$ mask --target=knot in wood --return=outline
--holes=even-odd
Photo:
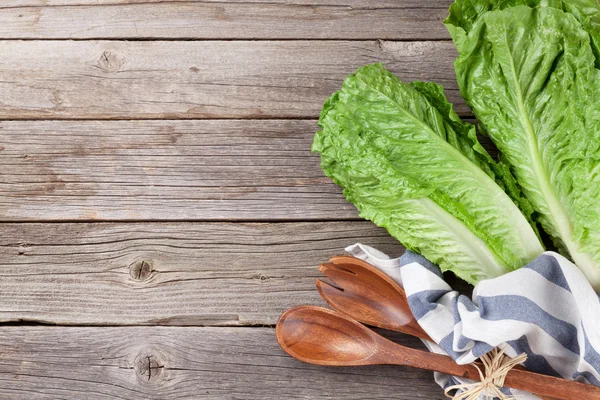
[[[255,280],[259,282],[264,283],[272,279],[273,278],[275,278],[275,276],[270,276],[262,274],[259,273],[248,277],[248,279],[250,279]]]
[[[129,270],[130,268],[130,274],[132,278],[138,281],[145,281],[149,279],[154,271],[153,270],[151,261],[147,260],[139,260],[130,265]]]
[[[19,243],[18,248],[18,255],[26,255],[27,250],[29,249],[29,245],[25,243]]]
[[[110,50],[106,50],[101,54],[95,66],[104,71],[109,72],[114,72],[119,71],[126,62],[126,58],[114,51]]]
[[[140,382],[155,384],[160,384],[165,381],[165,367],[161,354],[149,351],[145,351],[136,358],[134,368],[137,377]]]

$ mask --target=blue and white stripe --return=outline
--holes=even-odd
[[[439,268],[417,254],[407,251],[401,258],[393,259],[368,246],[357,244],[345,249],[351,254],[376,266],[387,273],[404,287],[412,310],[419,323],[436,343],[426,342],[427,347],[434,352],[448,354],[460,364],[471,363],[496,346],[507,347],[507,354],[512,357],[525,352],[528,356],[525,366],[532,371],[593,384],[600,386],[600,300],[584,276],[574,264],[557,253],[547,252],[525,267],[497,278],[480,282],[475,288],[471,299],[454,291],[443,279]],[[466,380],[435,373],[436,380],[443,388]],[[537,399],[536,396],[514,390],[505,389],[506,394],[519,395],[519,399]]]

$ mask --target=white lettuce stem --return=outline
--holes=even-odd
[[[596,292],[600,292],[600,270],[598,267],[596,262],[594,261],[589,253],[581,253],[577,251],[577,246],[572,242],[570,243],[565,243],[570,253],[573,260],[578,267],[583,273],[586,277]]]
[[[522,123],[525,130],[532,162],[533,171],[539,187],[542,196],[546,202],[551,215],[550,216],[561,239],[567,248],[574,262],[584,274],[590,283],[596,291],[600,291],[600,270],[597,264],[588,253],[583,253],[579,251],[579,245],[573,241],[573,228],[570,220],[552,185],[545,166],[541,156],[534,127],[525,106],[520,89],[517,93],[518,107]],[[511,65],[514,80],[518,82],[513,60],[511,58]]]
[[[432,200],[428,198],[423,198],[418,200],[441,224],[447,227],[448,232],[450,232],[458,239],[457,242],[464,246],[465,250],[476,263],[480,265],[482,273],[479,279],[491,279],[502,275],[510,271],[502,261],[497,258],[488,247],[485,242],[478,237],[458,219],[449,213]],[[454,271],[460,276],[460,268]]]

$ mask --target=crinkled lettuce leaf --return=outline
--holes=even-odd
[[[457,5],[489,3],[458,0],[454,7],[454,17],[448,19],[447,23],[460,56],[455,60],[455,68],[461,93],[471,107],[479,122],[509,163],[524,193],[532,204],[543,228],[561,248],[565,249],[595,288],[600,288],[600,154],[600,71],[595,68],[595,58],[589,34],[575,15],[557,7],[531,7],[523,5],[480,12],[477,17],[468,7],[463,7],[461,18],[457,17]]]
[[[520,5],[524,5],[530,7],[550,7],[558,9],[571,14],[579,21],[590,36],[592,48],[596,61],[596,68],[600,67],[600,2],[597,0],[456,0],[451,6],[449,10],[449,15],[445,21],[446,25],[450,31],[455,41],[459,41],[464,40],[466,35],[471,29],[480,16],[489,11],[500,10]]]
[[[523,196],[515,177],[512,173],[508,164],[504,161],[502,155],[499,162],[494,162],[489,154],[478,141],[475,128],[470,124],[463,122],[454,111],[452,105],[445,96],[442,86],[431,82],[426,82],[414,81],[411,84],[415,89],[425,96],[432,106],[438,110],[442,115],[446,116],[454,131],[460,132],[457,138],[453,137],[447,139],[454,147],[459,148],[464,155],[486,172],[490,176],[495,178],[496,182],[513,200],[521,209],[521,210],[539,236],[536,225],[532,218],[534,211],[533,207],[527,198]]]
[[[354,203],[362,216],[385,228],[406,246],[473,284],[483,279],[495,277],[527,264],[544,251],[537,233],[515,203],[496,182],[496,173],[502,171],[477,141],[475,127],[460,120],[438,85],[418,82],[406,85],[379,64],[364,66],[344,81],[342,88],[328,99],[323,108],[319,122],[321,129],[315,136],[313,150],[321,154],[321,165],[326,174],[342,187],[348,200]]]

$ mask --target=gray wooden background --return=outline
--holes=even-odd
[[[398,367],[350,368],[322,368],[302,364],[285,355],[276,344],[273,326],[284,309],[304,303],[322,304],[314,287],[318,264],[358,240],[398,256],[403,248],[384,231],[358,218],[356,211],[319,169],[319,159],[309,151],[322,101],[340,86],[342,79],[361,65],[381,61],[404,80],[425,79],[443,83],[461,115],[469,113],[459,98],[452,65],[455,54],[442,22],[451,0],[244,0],[240,1],[132,0],[1,0],[0,5],[0,399],[399,399],[444,399],[430,373]],[[414,347],[418,342],[398,335],[397,339]]]

